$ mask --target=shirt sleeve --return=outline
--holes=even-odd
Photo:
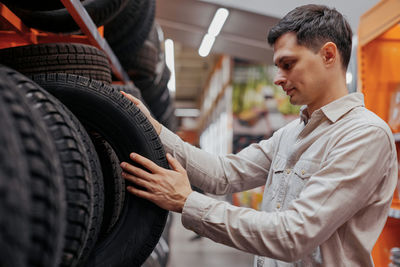
[[[242,191],[257,187],[265,184],[270,167],[274,151],[277,133],[271,138],[252,145],[244,149],[238,154],[231,154],[224,156],[218,156],[204,151],[183,141],[176,135],[163,126],[159,136],[166,151],[174,156],[183,166],[187,171],[191,184],[201,189],[206,192],[218,195]]]
[[[213,240],[257,255],[269,257],[285,261],[294,261],[309,253],[319,245],[325,241],[340,227],[359,211],[367,206],[381,203],[381,207],[388,207],[397,179],[397,163],[394,145],[387,132],[377,127],[368,127],[354,133],[340,141],[328,154],[322,164],[321,169],[312,176],[305,186],[298,199],[293,202],[287,210],[279,212],[264,212],[246,208],[236,207],[224,202],[194,192],[190,194],[185,204],[182,215],[182,222],[185,227]]]

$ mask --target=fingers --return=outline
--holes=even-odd
[[[180,172],[185,171],[185,170],[179,162],[179,161],[174,158],[171,154],[167,153],[166,156],[167,159],[169,163],[173,170]]]
[[[135,183],[135,184],[143,187],[147,189],[151,186],[151,183],[147,180],[143,178],[137,176],[124,172],[122,172],[122,174],[123,178],[131,182]]]
[[[146,171],[140,168],[134,166],[125,162],[122,162],[120,165],[123,170],[131,174],[133,174],[138,177],[148,180],[152,179],[151,178],[150,174]]]
[[[141,101],[132,95],[127,93],[123,91],[120,91],[121,93],[136,105],[140,105],[141,103]]]
[[[153,198],[151,193],[150,193],[146,191],[141,190],[131,186],[128,186],[127,189],[129,192],[141,198],[142,198],[152,201]]]
[[[140,155],[135,153],[131,153],[130,156],[130,158],[134,161],[138,163],[144,167],[152,173],[161,172],[159,171],[164,169],[160,167],[152,161]]]

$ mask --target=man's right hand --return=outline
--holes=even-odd
[[[158,135],[160,134],[162,127],[160,123],[151,116],[150,112],[147,108],[140,100],[136,98],[132,95],[121,91],[122,94],[136,105],[145,115],[151,123],[155,129]]]

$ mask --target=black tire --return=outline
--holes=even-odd
[[[173,132],[176,132],[178,129],[178,120],[175,114],[175,107],[174,103],[172,99],[170,99],[170,103],[169,103],[167,108],[163,114],[158,119],[159,122]]]
[[[151,79],[137,80],[136,79],[135,84],[139,89],[140,90],[144,100],[149,104],[158,101],[167,88],[167,85],[170,78],[170,73],[169,69],[165,66],[161,75],[159,75],[160,77],[156,76],[153,80]]]
[[[157,120],[161,119],[161,117],[165,115],[165,113],[169,106],[171,101],[169,91],[167,87],[168,82],[170,77],[170,72],[168,68],[165,68],[161,77],[161,80],[157,83],[153,82],[148,79],[141,81],[140,80],[135,83],[141,91],[143,98],[148,105],[149,109]]]
[[[146,40],[142,47],[141,47],[136,55],[132,55],[129,57],[125,57],[127,58],[120,61],[126,71],[131,80],[147,78],[153,79],[156,74],[156,68],[158,60],[158,52],[156,46],[152,43],[150,41]]]
[[[119,84],[112,84],[112,87],[118,91],[123,91],[132,95],[137,98],[143,102],[144,100],[139,89],[135,86],[132,84],[123,85]]]
[[[111,83],[111,69],[106,55],[100,50],[93,46],[83,44],[65,43],[50,43],[46,44],[40,44],[23,46],[0,49],[0,62],[26,75],[31,75],[41,73],[69,73],[87,77],[109,83]]]
[[[135,55],[146,40],[153,25],[155,13],[155,0],[130,0],[126,8],[122,11],[111,21],[104,26],[104,35],[114,52],[123,66],[125,60]]]
[[[129,56],[122,59],[121,63],[126,71],[131,80],[142,79],[154,79],[157,73],[157,68],[159,60],[164,60],[164,57],[161,58],[161,47],[159,38],[158,33],[158,24],[154,23],[150,32],[146,40],[143,45],[136,54],[130,54]]]
[[[8,0],[7,5],[27,26],[49,32],[64,33],[71,33],[80,30],[80,29],[67,10],[67,9],[62,6],[62,8],[53,10],[29,10],[19,6],[18,3],[14,3],[13,0]],[[101,26],[111,20],[122,10],[123,10],[128,2],[128,0],[83,0],[82,3],[89,15],[97,26]]]
[[[59,9],[64,7],[61,1],[47,0],[38,0],[34,1],[26,0],[2,0],[3,3],[7,5],[13,5],[23,9],[34,10],[50,10]]]
[[[104,179],[104,198],[105,196],[103,219],[99,236],[99,242],[105,239],[112,230],[117,222],[121,214],[125,199],[125,181],[122,176],[122,171],[118,157],[112,148],[104,138],[98,133],[88,130],[92,139],[99,157]]]
[[[29,215],[32,211],[30,196],[30,179],[27,158],[24,152],[25,148],[20,140],[21,137],[11,110],[19,107],[18,104],[12,103],[2,96],[10,93],[14,94],[15,84],[2,79],[0,82],[0,128],[5,130],[0,131],[0,225],[0,266],[7,266],[24,267],[28,265],[28,252],[30,241],[30,219]],[[38,134],[35,130],[33,136]]]
[[[91,177],[92,178],[90,181],[93,185],[93,202],[92,206],[93,210],[92,216],[90,218],[90,223],[88,228],[89,232],[88,237],[86,244],[87,245],[83,247],[83,251],[79,261],[78,266],[84,266],[88,258],[98,239],[98,236],[100,232],[103,218],[103,214],[105,202],[104,195],[104,190],[103,175],[101,171],[101,164],[94,145],[84,127],[72,112],[66,109],[67,113],[71,115],[70,116],[75,128],[80,136],[83,142],[84,148],[86,149],[86,153],[89,160]]]
[[[119,91],[122,91],[132,95],[140,100],[147,108],[150,112],[153,117],[154,117],[154,114],[152,113],[150,108],[146,101],[144,100],[140,91],[135,85],[131,84],[122,85],[118,84],[112,84],[112,87]]]
[[[169,93],[169,89],[166,87],[165,86],[164,90],[158,99],[154,99],[152,103],[151,101],[149,104],[150,108],[157,119],[159,119],[163,116],[170,105],[171,101],[171,98]]]
[[[13,158],[14,164],[18,164],[19,161],[25,162],[28,173],[30,190],[29,201],[32,208],[29,214],[29,240],[31,241],[26,243],[27,255],[27,262],[25,266],[58,266],[62,251],[64,238],[66,212],[65,203],[65,195],[60,163],[58,157],[53,156],[57,154],[55,146],[45,124],[37,110],[32,107],[25,98],[21,91],[31,88],[32,84],[27,79],[17,72],[4,66],[0,66],[0,95],[2,102],[8,109],[13,120],[13,126],[15,137],[19,139],[23,153],[20,158]],[[20,202],[24,205],[30,204]],[[3,213],[1,217],[5,217]]]
[[[54,97],[24,76],[20,75],[20,80],[25,82],[27,86],[19,89],[41,115],[47,126],[57,149],[57,156],[60,157],[66,191],[67,211],[67,222],[61,266],[75,266],[86,257],[94,246],[95,241],[100,228],[103,209],[103,180],[98,157],[91,141],[84,129],[72,113],[65,108],[63,104]]]
[[[119,160],[130,162],[129,155],[133,151],[150,159],[164,168],[168,168],[164,150],[156,132],[144,114],[130,101],[110,86],[88,78],[69,74],[51,74],[47,75],[37,75],[32,78],[51,93],[61,100],[80,120],[83,124],[101,134],[112,147],[118,156]],[[87,266],[140,266],[153,250],[161,236],[168,212],[143,199],[127,194],[121,216],[111,233],[101,242],[97,245],[89,259]]]

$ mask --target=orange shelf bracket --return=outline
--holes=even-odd
[[[8,26],[11,31],[13,31],[18,34],[20,38],[24,39],[27,43],[36,44],[38,43],[36,36],[36,33],[32,30],[24,25],[21,21],[12,11],[7,8],[4,4],[0,3],[0,20]]]
[[[96,26],[84,7],[78,0],[61,0],[61,1],[80,28],[83,33],[88,37],[90,43],[95,46],[104,51],[108,58],[113,72],[115,76],[126,83],[131,83],[129,77],[120,64],[120,63],[105,39],[101,36]]]

